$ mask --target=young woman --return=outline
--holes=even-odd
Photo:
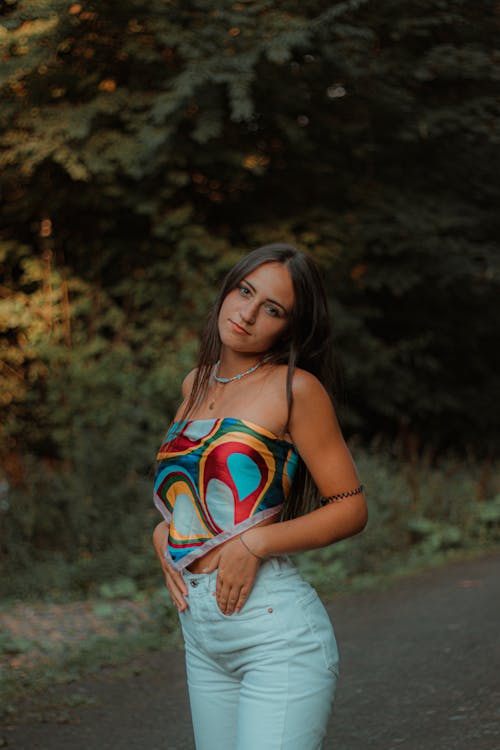
[[[197,750],[319,750],[324,737],[338,675],[338,652],[330,620],[314,589],[301,578],[286,554],[322,547],[361,531],[368,520],[363,489],[338,425],[331,399],[332,384],[331,341],[326,299],[320,275],[310,258],[289,245],[279,243],[261,247],[243,258],[227,275],[209,317],[196,369],[183,380],[183,400],[159,452],[154,501],[166,519],[157,526],[152,537],[172,600],[178,609],[185,643],[189,693]]]

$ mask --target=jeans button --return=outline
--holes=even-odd
[[[198,580],[194,579],[190,581],[190,585],[193,587],[197,587],[199,582]]]

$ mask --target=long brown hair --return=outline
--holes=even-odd
[[[209,314],[205,330],[202,336],[195,377],[192,389],[182,414],[183,419],[187,418],[206,397],[214,365],[220,357],[221,343],[218,331],[218,316],[224,299],[248,274],[265,263],[276,262],[286,265],[291,277],[294,290],[294,302],[286,337],[277,342],[275,348],[266,355],[266,363],[288,365],[286,391],[288,410],[287,427],[290,416],[293,398],[292,391],[292,378],[296,367],[306,370],[318,378],[334,401],[335,376],[331,328],[325,291],[319,270],[311,258],[291,245],[283,243],[273,243],[258,248],[241,259],[227,274]],[[307,512],[317,504],[318,492],[301,457],[283,513],[283,519],[293,518]]]

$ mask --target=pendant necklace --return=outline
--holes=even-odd
[[[217,394],[217,383],[215,383],[214,390],[214,392],[212,400],[210,401],[208,406],[209,410],[213,410],[215,405]]]
[[[247,370],[232,377],[225,378],[217,375],[220,363],[220,358],[216,363],[214,367],[213,373],[213,377],[216,383],[220,383],[223,385],[234,381],[238,381],[255,371],[263,362],[265,360],[260,360],[253,366]],[[212,400],[207,407],[211,410],[215,407],[216,396],[215,393]]]

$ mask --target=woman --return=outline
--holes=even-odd
[[[324,737],[338,673],[338,652],[330,620],[314,589],[302,579],[286,554],[322,547],[361,531],[368,520],[363,490],[339,427],[331,401],[331,340],[326,299],[318,270],[309,258],[291,246],[279,243],[259,248],[242,259],[226,277],[210,315],[201,346],[198,367],[184,378],[182,403],[158,455],[159,465],[155,485],[155,502],[165,518],[154,530],[153,539],[172,600],[178,609],[185,643],[189,693],[197,750],[318,750]]]

